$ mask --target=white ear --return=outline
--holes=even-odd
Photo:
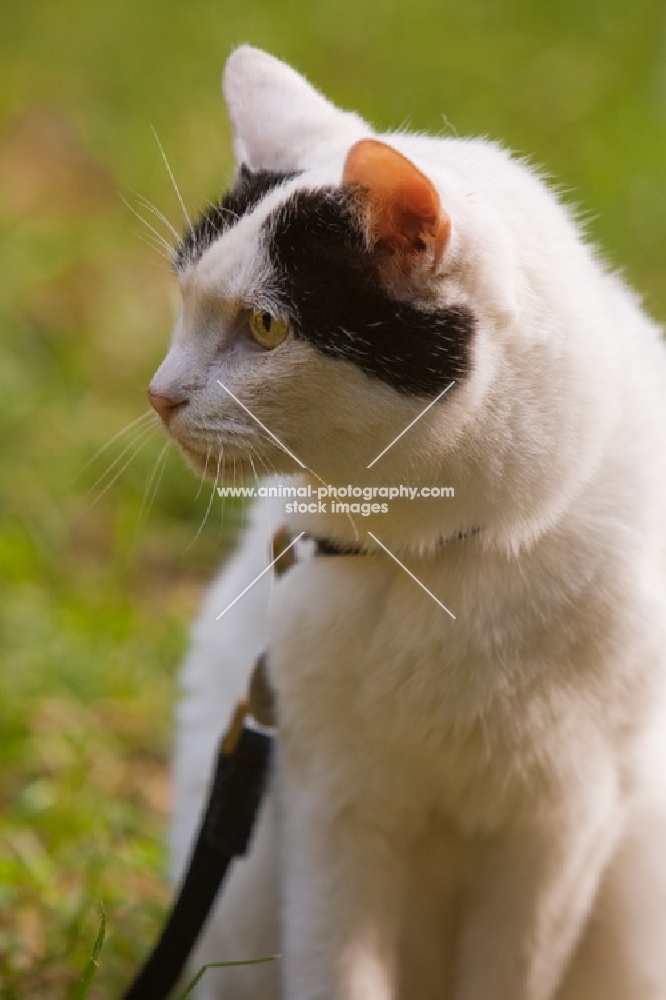
[[[264,52],[249,46],[242,46],[234,51],[227,60],[223,76],[222,86],[233,130],[235,158],[239,164],[245,163],[250,169],[295,170],[316,165],[333,146],[345,146],[372,132],[357,115],[339,110],[310,85],[305,79],[290,67]]]

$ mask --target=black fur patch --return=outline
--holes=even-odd
[[[296,173],[261,170],[253,172],[244,163],[240,169],[235,185],[219,201],[205,209],[191,228],[185,231],[176,249],[174,265],[176,272],[183,269],[189,264],[195,264],[212,243],[223,233],[234,226],[240,217],[252,211],[261,200],[272,190],[283,182],[292,178]]]
[[[297,338],[307,340],[327,355],[354,363],[367,375],[387,383],[400,392],[434,398],[453,380],[460,381],[469,371],[474,319],[470,310],[463,306],[429,310],[392,298],[379,282],[372,253],[367,248],[352,194],[333,188],[297,192],[268,218],[265,223],[271,260],[277,276],[278,291]]]

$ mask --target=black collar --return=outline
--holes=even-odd
[[[330,538],[308,535],[307,537],[314,543],[316,556],[323,556],[369,555],[368,551],[358,544],[339,542]],[[482,530],[480,525],[467,529],[462,529],[450,536],[440,536],[437,543],[437,547],[444,547],[454,542],[460,541],[478,534]]]
[[[351,543],[341,543],[329,538],[322,537],[308,536],[314,543],[316,556],[347,555],[363,555],[368,553],[359,546]]]

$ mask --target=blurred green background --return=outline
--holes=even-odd
[[[666,318],[664,231],[666,227],[666,6],[657,0],[449,0],[318,0],[188,0],[41,0],[0,4],[0,505],[0,626],[4,647],[0,681],[0,995],[4,998],[69,998],[94,940],[100,898],[105,902],[109,928],[93,995],[115,997],[151,939],[166,901],[164,836],[169,806],[168,764],[177,666],[203,586],[228,547],[243,512],[214,502],[197,538],[209,500],[172,449],[149,513],[143,498],[163,443],[162,437],[120,436],[96,459],[95,452],[146,409],[145,388],[165,348],[177,301],[174,283],[162,258],[138,237],[146,232],[119,198],[121,194],[168,235],[137,199],[146,196],[180,229],[183,218],[150,127],[158,133],[190,211],[222,190],[232,171],[228,128],[218,89],[224,57],[236,43],[252,42],[291,62],[337,102],[361,112],[379,126],[489,135],[532,157],[584,212],[591,233],[613,266],[621,266],[657,318]],[[142,443],[134,460],[112,481]]]

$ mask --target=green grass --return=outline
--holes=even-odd
[[[253,959],[230,962],[215,962],[204,965],[198,970],[183,993],[178,996],[177,1000],[187,1000],[192,994],[199,982],[210,969],[219,968],[226,968],[236,966],[240,966],[261,964],[277,960],[281,956],[275,955]]]
[[[99,959],[105,938],[106,924],[106,917],[104,909],[102,905],[100,915],[100,923],[98,933],[94,943],[91,955],[87,962],[81,977],[74,992],[73,1000],[84,1000],[88,997],[99,967]]]
[[[155,125],[190,209],[222,189],[232,170],[228,128],[218,90],[221,66],[232,45],[248,40],[292,61],[338,102],[357,109],[379,125],[486,134],[534,156],[590,215],[590,230],[612,263],[623,267],[657,317],[666,317],[663,234],[666,229],[666,21],[659,0],[452,1],[260,0],[244,5],[225,0],[30,1],[3,7],[0,46],[4,85],[0,92],[0,560],[0,632],[4,644],[0,688],[0,996],[7,1000],[30,997],[73,998],[98,931],[100,899],[106,910],[106,936],[90,998],[117,997],[155,933],[167,899],[164,838],[169,806],[168,766],[177,667],[203,586],[230,543],[240,514],[214,501],[207,524],[191,547],[209,499],[172,452],[149,515],[139,527],[144,490],[163,441],[157,434],[94,506],[88,505],[108,480],[87,491],[122,450],[124,438],[86,467],[98,448],[145,410],[145,387],[163,352],[175,310],[175,287],[159,256],[136,237],[136,222],[118,196],[146,195],[179,226],[183,219],[150,128]]]

